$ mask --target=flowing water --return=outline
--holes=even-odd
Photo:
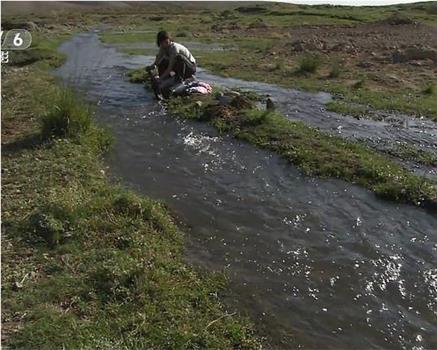
[[[376,113],[379,120],[349,117],[327,111],[325,105],[331,98],[329,94],[323,93],[316,94],[282,88],[271,84],[245,81],[238,79],[222,78],[201,70],[199,78],[229,87],[240,87],[249,89],[272,96],[279,110],[289,119],[302,121],[331,134],[363,142],[377,150],[396,154],[402,146],[409,145],[415,148],[432,154],[437,158],[437,123],[424,118],[414,118],[398,113],[380,112]],[[401,162],[419,175],[430,177],[437,180],[437,167],[424,165],[410,160]],[[214,51],[233,50],[235,47],[226,47],[212,43],[183,42],[189,48],[195,50]],[[117,48],[151,49],[156,47],[154,43],[137,42],[133,43],[116,44]]]
[[[367,190],[336,180],[316,179],[304,176],[295,168],[275,155],[219,134],[206,124],[184,121],[169,117],[142,86],[129,83],[125,75],[128,69],[140,67],[150,62],[150,58],[142,56],[126,56],[100,43],[95,33],[77,35],[60,48],[69,58],[55,73],[84,93],[98,105],[98,119],[113,129],[116,143],[108,160],[112,173],[120,177],[124,183],[151,197],[165,201],[190,227],[187,246],[187,260],[196,266],[213,270],[225,270],[231,278],[231,291],[228,302],[250,316],[267,335],[274,348],[337,349],[387,348],[392,349],[424,349],[437,348],[437,217],[421,209],[380,200]],[[312,111],[322,110],[327,95],[305,93],[277,88],[272,85],[247,83],[216,77],[201,71],[201,78],[226,85],[246,85],[270,94],[279,100],[286,99],[297,108],[288,112],[302,119],[313,118]]]

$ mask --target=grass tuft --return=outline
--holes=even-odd
[[[127,74],[128,77],[130,82],[135,83],[144,83],[148,80],[148,76],[147,73],[144,68],[137,68],[139,69],[134,69],[129,71]]]
[[[301,73],[315,73],[318,69],[320,66],[320,60],[319,56],[315,55],[307,55],[303,57],[302,57],[299,63],[298,71]]]
[[[433,95],[435,91],[435,86],[432,84],[428,84],[423,90],[423,94],[428,95]]]
[[[353,82],[352,88],[355,89],[359,89],[363,88],[365,84],[365,80],[363,79],[361,79],[359,80],[354,83]]]
[[[337,63],[335,63],[332,67],[329,73],[329,78],[330,78],[334,79],[339,77],[341,74],[341,69],[339,64]]]
[[[48,111],[41,117],[41,134],[44,139],[57,138],[76,138],[85,133],[90,129],[91,121],[91,111],[89,106],[79,101],[76,95],[66,88],[61,88],[55,92],[54,97],[53,104],[48,107]]]
[[[45,240],[49,246],[49,247],[53,248],[60,243],[63,236],[64,228],[64,223],[60,220],[53,216],[53,214],[44,212],[38,211],[31,216],[29,220],[29,227],[31,231],[39,237]]]

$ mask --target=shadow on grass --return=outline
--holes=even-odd
[[[42,145],[44,141],[39,133],[33,133],[17,140],[9,143],[2,144],[2,154],[6,156],[13,155],[21,151],[26,150],[33,149]]]

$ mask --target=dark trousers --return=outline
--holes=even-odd
[[[177,55],[176,57],[176,61],[174,65],[173,70],[177,76],[183,80],[184,80],[191,77],[195,74],[196,70],[196,64],[195,64],[188,60],[185,56],[181,55]],[[168,66],[169,62],[168,60],[164,59],[158,66],[158,71],[160,76],[164,73]]]

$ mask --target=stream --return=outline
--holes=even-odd
[[[306,176],[280,157],[219,133],[207,124],[170,118],[142,85],[129,83],[126,76],[127,70],[150,64],[151,57],[125,55],[99,41],[97,33],[78,34],[62,45],[60,50],[69,57],[55,74],[80,91],[97,106],[97,120],[112,129],[116,143],[107,160],[111,172],[127,186],[150,197],[164,201],[189,226],[185,256],[189,263],[201,269],[226,272],[231,278],[229,293],[224,296],[228,305],[251,317],[275,349],[424,349],[437,348],[437,217],[419,208],[385,201],[376,197],[372,192],[339,180],[319,179]],[[360,121],[325,112],[324,104],[330,97],[325,93],[314,94],[281,88],[271,85],[218,77],[201,70],[197,77],[215,84],[248,88],[272,95],[281,110],[291,118],[311,122],[325,116],[334,132],[338,132],[338,125],[343,125],[342,132],[378,138],[386,141],[407,139],[424,147],[434,148],[436,126],[422,120],[411,120],[410,128],[396,131],[373,121]],[[354,129],[353,120],[364,125]]]

